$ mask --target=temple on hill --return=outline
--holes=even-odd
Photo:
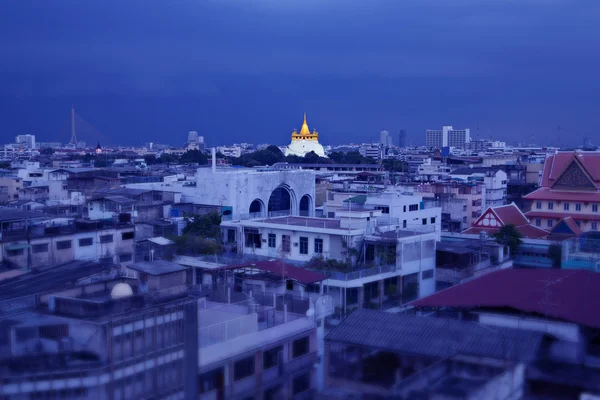
[[[285,156],[294,155],[302,157],[311,152],[315,153],[321,157],[326,157],[323,147],[318,141],[318,132],[315,130],[311,133],[307,124],[306,113],[304,115],[304,121],[300,131],[294,130],[291,135],[291,143],[285,148]]]

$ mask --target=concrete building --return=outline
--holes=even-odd
[[[314,398],[317,379],[315,368],[318,350],[315,313],[307,313],[311,306],[310,299],[290,298],[278,293],[255,298],[233,290],[226,282],[223,291],[200,285],[187,286],[190,268],[164,261],[138,263],[119,273],[95,264],[61,266],[44,276],[30,274],[19,277],[19,287],[26,288],[20,292],[0,284],[0,310],[10,310],[11,314],[0,313],[0,336],[15,339],[0,342],[0,375],[4,380],[0,388],[0,396],[19,399],[24,396],[113,399],[148,398],[167,399],[227,399],[254,398],[303,400]],[[87,273],[95,274],[96,280],[83,279]]]
[[[378,160],[382,158],[382,151],[383,151],[382,147],[380,143],[362,143],[359,148],[359,152],[363,157],[367,157],[372,158],[376,160]]]
[[[441,130],[426,130],[426,148],[441,149],[444,147],[452,147],[462,149],[467,149],[471,140],[470,133],[470,129],[460,129],[462,130],[455,129],[451,126],[443,126]]]
[[[326,388],[321,399],[345,399],[360,395],[364,398],[407,398],[481,399],[499,396],[503,398],[521,398],[525,392],[525,366],[536,361],[543,344],[544,334],[510,328],[490,329],[472,322],[447,320],[398,314],[372,310],[357,310],[327,335],[325,343],[325,358]]]
[[[19,198],[19,194],[23,187],[23,179],[16,177],[0,177],[0,203],[5,204],[11,201],[18,200]]]
[[[596,305],[600,302],[596,294],[600,287],[600,276],[596,272],[550,269],[529,269],[506,269],[493,272],[410,303],[417,313],[429,314],[433,311],[438,315],[447,317],[436,321],[442,326],[455,321],[447,319],[459,319],[486,328],[497,349],[505,349],[506,355],[527,354],[530,350],[514,348],[510,351],[513,334],[502,334],[506,328],[525,334],[542,335],[544,339],[532,361],[525,364],[525,393],[528,398],[579,398],[583,393],[600,392],[600,352],[597,345],[600,335],[600,320]],[[461,343],[470,342],[461,338]]]
[[[456,169],[450,173],[451,178],[461,179],[465,181],[483,181],[485,185],[486,195],[484,200],[483,207],[489,207],[500,206],[506,204],[507,189],[508,181],[506,172],[497,167],[471,167],[469,168],[460,168]]]
[[[35,135],[27,134],[23,135],[20,135],[16,136],[15,141],[19,145],[24,147],[24,148],[32,150],[32,149],[36,149],[36,146]]]
[[[1,249],[0,262],[13,268],[24,268],[32,270],[59,265],[74,260],[90,260],[108,263],[119,263],[125,265],[133,262],[134,246],[134,227],[130,224],[111,224],[104,222],[95,222],[62,218],[52,218],[39,212],[0,208],[0,245]]]
[[[199,168],[193,180],[186,180],[182,181],[174,180],[166,182],[154,183],[127,184],[126,187],[130,188],[181,193],[181,202],[200,204],[220,207],[223,220],[235,220],[251,218],[272,217],[287,215],[314,216],[315,172],[308,170],[274,170],[270,168],[260,169],[216,168],[216,157],[212,168]]]

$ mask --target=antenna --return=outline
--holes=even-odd
[[[74,105],[72,105],[71,120],[71,135],[70,144],[76,145],[77,143],[75,128],[75,116]]]

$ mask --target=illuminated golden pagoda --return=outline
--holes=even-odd
[[[300,140],[311,140],[318,141],[318,132],[315,130],[311,133],[307,124],[306,115],[306,113],[304,113],[304,119],[303,124],[299,133],[298,133],[296,129],[292,132],[291,140],[293,141]]]
[[[293,131],[291,137],[291,143],[285,148],[285,156],[291,155],[303,157],[307,155],[308,153],[313,152],[321,157],[326,157],[323,146],[318,141],[318,132],[315,130],[311,133],[308,126],[306,118],[306,113],[304,113],[304,120],[300,132],[296,130]]]

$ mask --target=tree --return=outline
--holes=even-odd
[[[497,243],[502,244],[509,247],[512,256],[515,256],[517,254],[522,243],[522,236],[514,224],[508,224],[503,226],[502,226],[498,232],[494,234]]]
[[[203,215],[193,215],[186,218],[187,224],[183,231],[183,235],[193,235],[203,238],[220,239],[220,229],[221,217],[219,213],[215,212],[211,212]]]
[[[559,243],[552,243],[549,247],[548,252],[548,256],[552,261],[552,267],[555,268],[561,268],[562,260],[562,245]]]
[[[40,150],[40,154],[45,155],[50,155],[54,154],[55,150],[51,148],[47,147]]]
[[[206,155],[206,154],[199,150],[189,150],[181,156],[179,161],[183,163],[197,163],[203,165],[208,163],[208,159]]]

